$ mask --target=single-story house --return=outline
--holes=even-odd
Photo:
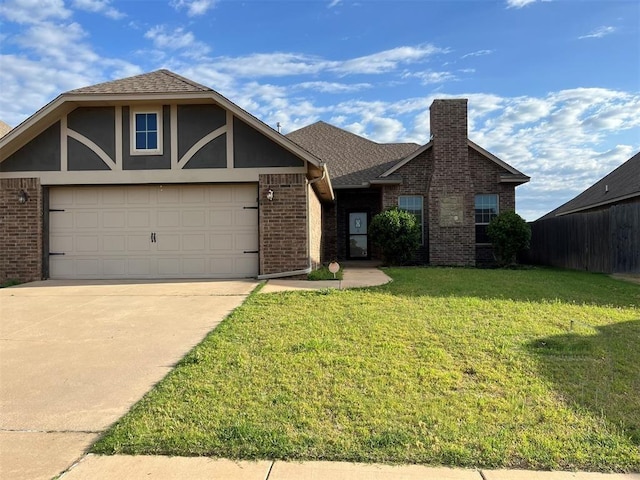
[[[605,273],[640,273],[640,151],[617,168],[572,199],[532,223],[532,234],[530,259],[533,263]]]
[[[373,215],[395,205],[415,213],[423,232],[418,261],[435,265],[475,265],[485,262],[492,255],[483,229],[499,211],[515,209],[515,187],[530,178],[467,139],[467,100],[435,100],[431,107],[431,140],[425,144],[379,144],[319,121],[285,136],[213,90],[165,69],[73,90],[60,95],[0,139],[0,280],[70,279],[279,277],[305,274],[323,261],[371,258],[374,253],[366,229]]]

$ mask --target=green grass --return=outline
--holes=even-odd
[[[395,281],[385,286],[363,290],[330,290],[253,295],[178,364],[175,370],[104,435],[92,450],[97,453],[201,455],[246,459],[308,459],[431,464],[470,467],[511,467],[537,469],[578,469],[598,471],[640,471],[640,287],[600,275],[553,270],[486,270],[407,268],[385,270]]]
[[[18,285],[22,284],[20,283],[23,283],[16,279],[9,279],[1,283],[0,284],[0,288],[6,288]]]
[[[321,280],[343,280],[343,269],[341,266],[337,273],[336,271],[335,278],[333,273],[330,272],[327,266],[323,266],[311,272],[307,276],[308,280],[316,281]]]

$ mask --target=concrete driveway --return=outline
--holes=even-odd
[[[129,410],[131,406],[165,376],[180,359],[237,306],[241,304],[258,283],[248,281],[180,281],[162,282],[98,281],[78,282],[47,281],[0,289],[0,478],[25,479],[49,479],[59,474],[79,459],[103,431]]]

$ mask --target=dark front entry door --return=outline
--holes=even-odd
[[[368,238],[367,234],[368,224],[368,212],[350,212],[348,215],[348,258],[368,258],[369,254],[368,249]]]

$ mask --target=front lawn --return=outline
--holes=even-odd
[[[386,269],[394,281],[386,286],[363,290],[327,290],[253,295],[214,331],[94,446],[95,453],[201,455],[245,459],[307,459],[437,464],[451,466],[640,471],[640,287],[601,275],[554,270],[480,270],[429,268]]]

